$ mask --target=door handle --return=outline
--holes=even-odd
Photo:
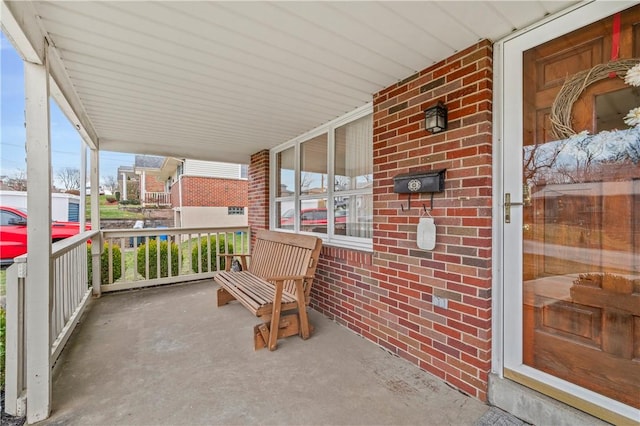
[[[511,202],[511,193],[505,193],[504,197],[505,219],[505,223],[511,223],[511,206],[531,206],[531,194],[530,189],[528,184],[523,184],[523,202]]]
[[[505,223],[511,223],[511,207],[514,206],[521,206],[530,205],[526,202],[511,202],[511,194],[509,193],[505,193],[504,198],[504,207],[505,211],[504,216]]]

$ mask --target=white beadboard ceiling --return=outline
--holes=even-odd
[[[372,101],[372,94],[485,38],[496,40],[577,2],[573,1],[303,2],[188,2],[48,1],[44,2],[4,2],[21,27],[24,15],[32,14],[40,30],[52,42],[68,82],[62,92],[74,91],[82,115],[99,139],[99,148],[105,150],[248,163],[250,154],[275,146]]]

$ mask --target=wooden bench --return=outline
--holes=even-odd
[[[218,306],[222,306],[233,300],[237,300],[251,312],[264,321],[254,328],[254,346],[256,350],[268,346],[271,351],[277,348],[277,339],[299,334],[303,339],[307,339],[313,330],[309,323],[306,308],[310,300],[310,292],[322,245],[322,241],[317,237],[272,231],[260,230],[258,234],[249,263],[246,258],[250,255],[240,255],[232,254],[226,255],[225,270],[218,273],[214,279],[221,286],[217,294]],[[239,257],[243,271],[236,272],[230,271],[233,257]]]

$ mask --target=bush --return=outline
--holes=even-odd
[[[120,201],[121,195],[120,191],[116,191],[115,193],[115,197],[118,202]]]
[[[117,202],[117,198],[114,196],[109,195],[105,197],[106,202],[110,204],[115,203]]]
[[[105,285],[109,283],[109,247],[108,243],[105,242],[101,256],[101,284]],[[117,281],[121,276],[121,260],[122,262],[120,246],[112,245],[113,257],[113,282]],[[88,279],[90,286],[92,283],[92,267],[91,244],[87,244]]]
[[[145,244],[140,245],[137,250],[137,270],[142,276],[148,279],[158,278],[157,273],[157,248],[158,244],[157,240],[150,240],[148,244],[149,252],[149,277],[146,276],[146,253],[147,245]],[[159,245],[160,249],[160,277],[167,277],[169,269],[168,266],[168,257],[169,243],[166,241],[160,241]],[[179,248],[177,244],[171,242],[171,268],[172,276],[178,276],[178,264]]]
[[[129,199],[127,200],[121,200],[120,203],[122,205],[141,205],[140,200],[136,199]]]
[[[233,253],[233,244],[230,242],[226,244],[226,251],[225,248],[225,237],[221,235],[218,243],[216,236],[209,237],[211,249],[211,254],[208,253],[208,245],[206,237],[200,238],[200,256],[202,268],[201,272],[209,272],[208,265],[208,259],[210,259],[212,270],[216,270],[216,260],[218,253]],[[191,259],[191,265],[194,272],[198,272],[198,243],[192,248]],[[225,257],[220,257],[220,266],[221,270],[225,270]]]

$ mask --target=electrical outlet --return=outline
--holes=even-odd
[[[448,299],[446,298],[442,298],[437,296],[433,296],[432,298],[432,302],[433,306],[438,307],[444,309],[448,309]]]

